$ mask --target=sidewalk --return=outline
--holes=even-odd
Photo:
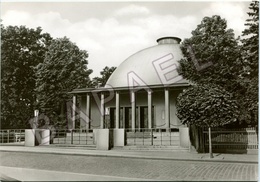
[[[0,180],[7,181],[154,181],[150,179],[132,178],[123,177],[111,176],[99,175],[89,174],[85,174],[68,172],[56,171],[44,170],[34,169],[22,168],[12,167],[0,166]]]
[[[245,163],[258,163],[258,155],[248,154],[224,154],[214,153],[214,158],[210,159],[209,154],[205,154],[191,153],[188,151],[159,151],[161,150],[153,151],[145,151],[113,149],[107,151],[91,149],[87,147],[86,148],[82,147],[66,147],[44,146],[29,147],[21,146],[0,146],[0,151],[11,152],[26,152],[41,153],[48,154],[71,155],[91,156],[112,157],[136,158],[146,159],[172,160],[186,161],[217,162],[222,162]]]

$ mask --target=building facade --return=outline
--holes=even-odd
[[[164,37],[157,40],[157,45],[144,49],[132,55],[119,65],[110,77],[105,86],[101,88],[90,88],[76,89],[71,92],[73,95],[73,108],[71,128],[89,129],[100,128],[113,128],[118,129],[122,128],[134,131],[140,131],[145,128],[152,129],[150,128],[170,129],[177,129],[183,126],[178,119],[176,115],[176,102],[178,94],[182,92],[182,90],[190,85],[188,81],[184,79],[177,73],[178,62],[183,56],[180,47],[180,39],[176,37]],[[81,105],[76,105],[77,99]],[[80,120],[77,125],[77,120]]]

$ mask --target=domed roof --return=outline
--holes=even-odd
[[[174,37],[164,37],[157,40],[158,45],[144,49],[134,54],[121,63],[118,67],[113,73],[108,80],[105,87],[128,87],[135,86],[164,85],[168,85],[178,83],[189,83],[179,75],[176,69],[179,65],[178,61],[183,58],[183,55],[180,48],[180,44],[181,39]]]

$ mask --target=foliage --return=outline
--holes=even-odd
[[[201,85],[199,84],[191,87],[183,91],[179,96],[177,100],[177,115],[181,120],[182,124],[193,124],[199,126],[213,127],[220,126],[230,123],[235,122],[239,116],[238,105],[236,101],[230,93],[215,85],[209,84],[205,84]]]
[[[254,118],[253,120],[249,111],[250,110],[256,110],[257,105],[256,102],[257,98],[256,93],[258,93],[256,87],[258,79],[246,79],[245,74],[245,63],[243,57],[243,46],[239,44],[238,39],[234,38],[233,30],[227,28],[227,22],[219,16],[215,15],[210,18],[206,16],[192,33],[192,37],[188,39],[185,39],[182,45],[182,50],[185,58],[180,61],[179,73],[185,78],[196,84],[216,85],[220,88],[232,94],[234,99],[239,102],[238,109],[240,112],[238,120],[239,124],[246,123],[256,123]],[[208,67],[203,67],[202,65],[210,63]],[[251,98],[255,102],[248,102]],[[204,69],[197,69],[201,67]]]
[[[90,83],[89,75],[93,72],[87,68],[88,60],[87,62],[88,55],[86,51],[80,49],[66,37],[53,40],[46,53],[45,56],[44,62],[37,66],[37,74],[36,87],[38,103],[38,107],[40,108],[41,112],[44,112],[51,120],[51,125],[56,118],[60,118],[60,115],[64,116],[64,112],[66,111],[66,102],[72,97],[67,93],[76,88],[82,88],[87,87]]]
[[[94,77],[92,80],[92,86],[94,87],[101,86],[101,87],[105,86],[106,83],[109,78],[116,68],[117,67],[110,67],[106,66],[106,67],[102,69],[104,70],[100,72],[101,77]]]
[[[243,116],[244,114],[246,120],[252,121],[254,123],[258,123],[258,72],[259,50],[259,1],[253,1],[250,5],[249,10],[250,8],[251,12],[247,12],[250,18],[246,20],[247,22],[245,25],[248,27],[243,31],[243,35],[244,39],[242,41],[243,45],[241,50],[242,54],[243,68],[241,71],[239,79],[246,91],[241,100],[241,104],[244,108]]]
[[[48,33],[42,33],[42,29],[39,27],[35,29],[30,29],[23,26],[11,26],[5,27],[1,24],[1,128],[23,128],[29,126],[28,120],[33,116],[33,111],[35,107],[36,95],[34,90],[35,88],[35,81],[36,77],[34,67],[43,61],[46,48],[49,44],[52,39]]]
[[[239,74],[240,66],[241,62],[239,61],[240,55],[240,50],[238,45],[238,41],[236,40],[232,29],[227,29],[227,24],[226,20],[217,15],[210,17],[204,17],[202,21],[192,33],[192,37],[183,41],[181,48],[185,58],[180,61],[179,73],[189,80],[196,83],[205,84],[210,83],[218,85],[222,87],[226,90],[232,92],[232,93],[240,88],[240,84],[236,81]],[[213,64],[203,69],[198,70],[195,62],[197,62],[200,67],[204,64],[211,63]]]

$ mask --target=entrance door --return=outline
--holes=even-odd
[[[148,107],[146,106],[138,106],[140,107],[136,107],[136,121],[135,125],[136,129],[144,128],[148,128]],[[132,111],[131,107],[121,107],[120,110],[120,115],[119,128],[132,128]],[[110,128],[115,128],[116,124],[116,109],[113,107],[111,107],[110,110]],[[152,107],[152,121],[154,117],[154,107]]]
[[[115,128],[115,112],[116,112],[115,108],[110,108],[110,114],[109,112],[110,118],[110,128]]]
[[[141,107],[140,108],[140,118],[139,116],[140,120],[140,126],[141,130],[143,128],[147,128],[149,127],[148,122],[148,108],[147,106],[143,106]],[[152,114],[151,112],[152,116],[152,121],[151,126],[153,126],[154,114],[154,105],[152,108]]]
[[[131,107],[125,107],[125,128],[128,129],[126,128],[131,128],[132,126],[132,115],[131,111],[132,111]]]
[[[115,128],[116,126],[116,108],[112,107],[111,106],[109,114],[110,122],[110,128]],[[119,124],[119,128],[123,128],[123,107],[121,107],[120,110],[120,117]]]
[[[145,107],[140,107],[140,126],[141,130],[143,128],[148,128],[148,107],[144,106]]]

